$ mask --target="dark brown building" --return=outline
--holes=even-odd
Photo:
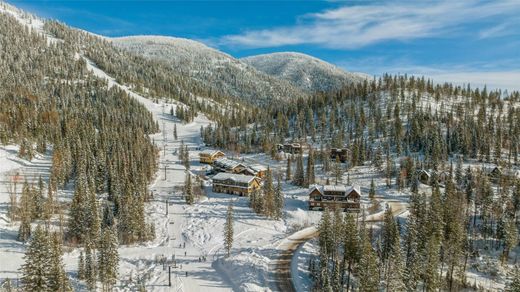
[[[345,163],[348,159],[350,153],[348,149],[346,148],[331,148],[330,153],[330,158],[333,160],[339,159],[342,163]]]
[[[361,195],[360,188],[356,186],[332,185],[313,185],[309,191],[309,210],[322,210],[326,208],[332,209],[339,208],[345,211],[356,212],[360,211],[360,199]]]

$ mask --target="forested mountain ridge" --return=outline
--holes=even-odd
[[[175,70],[184,75],[201,82],[204,86],[222,94],[259,105],[265,104],[273,100],[287,100],[307,96],[304,92],[285,80],[270,76],[229,55],[195,41],[186,39],[160,36],[130,36],[132,37],[113,38],[109,40],[119,47],[151,60],[159,60],[167,63]]]
[[[19,144],[19,156],[30,160],[38,153],[52,153],[52,165],[47,186],[42,183],[36,188],[25,182],[19,205],[12,205],[9,214],[11,221],[21,221],[19,239],[26,242],[31,233],[30,223],[34,221],[49,220],[63,210],[69,210],[67,228],[63,238],[70,244],[92,242],[108,226],[116,232],[121,243],[130,243],[149,240],[153,235],[144,215],[144,204],[148,196],[146,187],[153,178],[157,168],[157,150],[148,135],[158,131],[158,127],[145,107],[122,91],[114,88],[108,89],[105,82],[89,72],[83,59],[78,58],[76,48],[71,44],[59,39],[49,39],[38,19],[20,13],[9,6],[2,4],[0,18],[1,45],[3,52],[0,57],[0,142],[3,145]],[[59,201],[56,196],[58,189],[61,189],[73,182],[74,194],[71,201]],[[116,226],[113,221],[103,223],[97,215],[102,211],[119,221]],[[107,196],[100,205],[100,196]]]
[[[338,90],[349,83],[357,83],[371,77],[364,74],[347,72],[331,64],[311,56],[305,54],[292,52],[282,52],[252,56],[240,59],[241,61],[252,66],[258,70],[272,76],[289,82],[300,89],[310,93],[321,92],[328,92]]]

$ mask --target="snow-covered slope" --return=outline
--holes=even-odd
[[[327,91],[340,88],[346,83],[362,81],[370,76],[364,74],[347,72],[331,64],[311,56],[305,54],[290,52],[283,52],[279,53],[266,54],[242,58],[242,61],[271,76],[286,80],[305,91]]]
[[[187,76],[198,80],[217,91],[226,95],[239,98],[243,100],[261,102],[265,100],[275,99],[294,98],[305,96],[303,92],[288,82],[268,75],[259,71],[243,62],[229,55],[192,40],[161,36],[130,36],[132,37],[112,38],[113,43],[119,47],[151,59],[166,61],[176,70]]]

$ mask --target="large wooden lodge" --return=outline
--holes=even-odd
[[[260,180],[258,177],[246,175],[239,174],[225,173],[221,172],[216,175],[212,178],[213,184],[212,188],[213,192],[232,194],[242,196],[249,196],[253,192],[260,188]]]
[[[225,155],[222,151],[216,150],[205,150],[199,153],[199,159],[200,163],[208,164],[212,164],[217,160],[223,157],[225,157]]]
[[[340,208],[344,211],[353,212],[359,212],[360,208],[360,204],[361,192],[359,186],[330,185],[315,185],[310,187],[309,192],[309,210],[319,210]]]

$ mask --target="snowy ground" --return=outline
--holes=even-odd
[[[319,220],[321,212],[307,211],[307,190],[283,183],[285,202],[284,219],[276,221],[267,219],[252,212],[248,206],[248,198],[212,193],[206,181],[207,196],[191,206],[186,205],[181,195],[180,188],[184,182],[185,171],[176,154],[181,141],[190,147],[191,170],[195,173],[203,173],[206,166],[198,164],[198,154],[201,149],[200,128],[211,122],[200,114],[192,123],[184,124],[168,114],[170,108],[176,104],[155,103],[131,91],[130,87],[119,84],[85,57],[89,69],[97,76],[108,80],[108,86],[118,86],[138,100],[152,112],[162,131],[153,137],[160,150],[160,167],[155,182],[150,186],[155,198],[146,206],[147,220],[155,224],[157,238],[152,242],[136,245],[120,247],[120,280],[115,290],[120,291],[135,291],[138,280],[143,279],[147,291],[261,291],[278,290],[273,281],[273,262],[290,241],[290,234],[308,226],[303,232],[310,230]],[[47,180],[50,164],[50,153],[39,156],[29,162],[16,156],[17,146],[0,147],[0,264],[0,279],[18,277],[18,270],[23,261],[24,245],[16,240],[18,223],[10,223],[6,215],[9,197],[6,187],[15,176],[33,183],[40,175]],[[369,166],[361,166],[350,170],[350,180],[352,184],[360,185],[363,193],[362,203],[368,205],[367,195],[371,179],[375,178],[378,199],[383,206],[367,217],[368,220],[381,217],[385,203],[391,204],[401,221],[407,220],[406,206],[409,194],[386,188],[380,172]],[[301,263],[316,250],[307,242],[297,252],[292,270],[297,286],[304,291],[308,290],[309,280],[306,274],[306,264]],[[225,258],[223,248],[223,228],[227,206],[232,202],[234,206],[234,244],[231,257]],[[284,173],[285,163],[272,160],[264,154],[240,156],[245,162],[269,165],[276,172]],[[8,11],[16,16],[18,20],[31,28],[43,33],[41,21],[1,4],[0,11]],[[79,250],[66,248],[64,258],[67,272],[74,278],[76,272]],[[487,279],[475,267],[468,278],[481,283]],[[172,268],[172,287],[168,286],[168,270],[161,259],[165,257]],[[72,193],[66,190],[58,193],[60,201],[70,200]],[[177,128],[178,140],[173,139],[174,124]],[[81,290],[80,284],[74,281],[74,287]],[[60,41],[46,35],[50,42]],[[429,187],[421,186],[422,190],[429,191]],[[200,261],[198,257],[205,257],[207,261]],[[344,183],[348,179],[346,174],[342,179]],[[163,174],[166,166],[166,180]]]
[[[291,267],[291,273],[292,271],[294,285],[297,291],[310,291],[313,285],[312,281],[310,277],[311,273],[309,269],[309,265],[310,259],[318,253],[318,248],[316,240],[310,240],[299,247],[293,257],[293,263]]]

